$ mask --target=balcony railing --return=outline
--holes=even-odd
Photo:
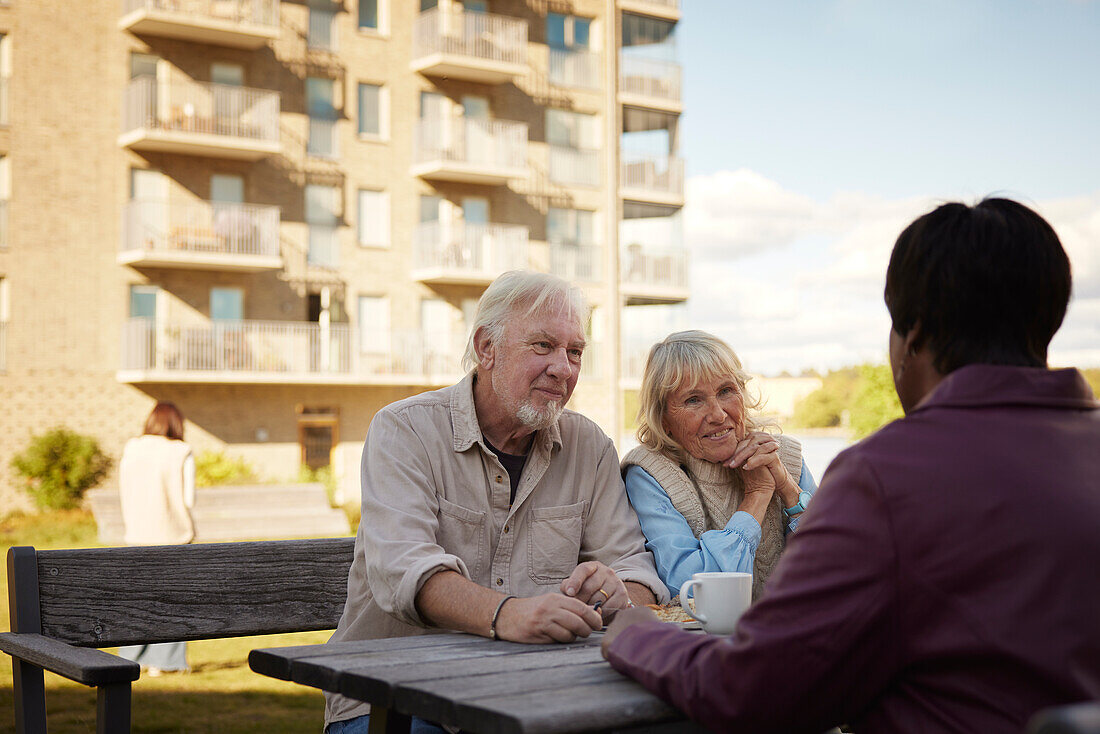
[[[601,279],[601,250],[598,246],[549,242],[550,272],[568,281],[597,282]]]
[[[620,261],[620,275],[621,289],[631,303],[657,303],[683,301],[688,297],[688,272],[686,251],[679,248],[646,248],[636,245],[627,245],[623,249]]]
[[[599,161],[599,155],[598,151],[551,145],[549,153],[549,176],[551,181],[564,184],[588,186],[599,186],[600,182]]]
[[[317,7],[310,7],[309,11],[307,45],[310,50],[334,53],[338,50],[337,42],[336,13],[334,9]]]
[[[621,158],[621,174],[620,189],[622,196],[633,200],[650,201],[668,204],[683,204],[684,196],[684,167],[683,160],[674,156],[663,156],[623,151]]]
[[[167,37],[218,45],[250,49],[258,48],[278,37],[280,0],[123,0],[123,15],[119,22],[121,28],[137,34]]]
[[[124,381],[243,382],[292,383],[333,382],[348,384],[445,384],[456,381],[462,374],[461,363],[466,337],[456,333],[438,334],[416,330],[377,329],[370,324],[358,329],[348,325],[267,321],[219,321],[190,325],[159,323],[153,319],[129,319],[123,326],[121,370],[118,378]]]
[[[503,83],[527,72],[527,23],[521,19],[487,13],[452,10],[437,7],[420,13],[414,21],[411,68],[415,71],[434,76],[444,76],[488,83]]]
[[[189,153],[240,159],[253,160],[279,152],[279,94],[273,91],[221,84],[188,81],[168,82],[149,76],[141,76],[132,80],[124,93],[121,144],[136,150]]]
[[[590,89],[597,89],[601,87],[600,78],[599,54],[594,52],[550,49],[549,56],[549,79],[552,84],[563,86]]]
[[[508,179],[526,177],[527,125],[519,122],[459,117],[429,117],[420,119],[414,124],[413,173],[422,177],[477,183],[505,183]]]
[[[584,350],[582,359],[580,375],[587,380],[597,380],[603,377],[602,345],[595,343],[590,337]]]
[[[327,119],[310,117],[309,122],[309,131],[307,149],[309,155],[320,158],[335,159],[339,157],[339,147],[337,133],[337,121]]]
[[[420,224],[414,232],[414,279],[424,282],[473,283],[487,284],[504,271],[529,267],[527,227],[493,224],[474,224],[462,222],[429,222]]]
[[[680,16],[680,0],[618,0],[619,7],[625,11],[658,17],[668,20],[678,20]]]
[[[279,207],[215,202],[173,202],[134,200],[125,205],[123,213],[123,231],[120,258],[121,262],[132,264],[241,270],[261,270],[281,267],[279,232]]]
[[[620,72],[620,95],[628,102],[635,105],[677,111],[681,110],[681,66],[673,62],[628,55],[623,55],[621,59]]]

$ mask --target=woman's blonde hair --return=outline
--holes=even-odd
[[[748,411],[760,409],[762,402],[758,396],[749,396],[746,386],[751,377],[731,347],[719,338],[698,329],[673,333],[652,347],[647,358],[640,394],[637,437],[641,444],[674,460],[681,461],[685,458],[683,449],[664,428],[664,416],[669,396],[683,385],[696,385],[700,380],[730,378],[735,381],[741,394],[744,411],[743,420],[748,431],[760,430],[761,426]]]

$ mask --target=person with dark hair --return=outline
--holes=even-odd
[[[620,611],[602,641],[603,654],[613,665],[712,730],[754,732],[816,732],[847,723],[856,732],[1020,732],[1039,708],[1100,698],[1100,404],[1077,369],[1047,369],[1047,347],[1065,314],[1071,290],[1070,264],[1054,231],[1038,214],[1014,201],[989,198],[972,207],[950,202],[915,220],[897,239],[886,276],[885,300],[892,319],[889,352],[895,386],[906,415],[839,455],[829,468],[760,601],[748,609],[731,637],[692,634],[659,622],[646,608]]]
[[[191,449],[183,440],[184,418],[179,409],[171,402],[158,402],[147,418],[142,435],[127,441],[119,466],[120,499],[125,530],[125,542],[129,545],[157,545],[189,543],[194,537],[194,528],[190,512],[195,500],[195,464]],[[185,641],[120,647],[118,655],[139,663],[146,675],[155,676],[165,671],[188,671]]]

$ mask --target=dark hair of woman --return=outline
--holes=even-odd
[[[184,432],[184,419],[182,413],[173,403],[161,401],[157,403],[146,420],[144,428],[144,435],[159,435],[175,440],[182,440]]]
[[[969,364],[986,364],[1045,367],[1049,342],[1063,321],[1071,291],[1070,263],[1054,230],[1042,217],[1024,205],[1004,198],[988,198],[973,206],[948,202],[914,221],[900,234],[893,250],[886,277],[885,298],[895,332],[903,336],[919,325],[918,349],[926,343],[934,357],[933,366],[943,375]]]

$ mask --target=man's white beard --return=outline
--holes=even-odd
[[[557,420],[563,409],[563,403],[556,401],[551,401],[541,410],[537,409],[530,401],[525,401],[517,411],[517,418],[521,424],[533,430],[541,430],[547,428]]]

